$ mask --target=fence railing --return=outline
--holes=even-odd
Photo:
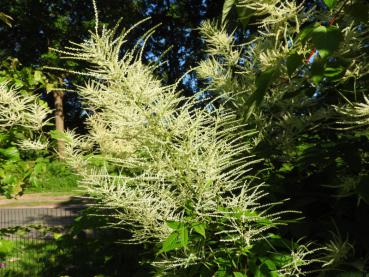
[[[73,218],[77,216],[82,208],[0,208],[0,276],[40,276],[43,266],[50,257],[45,253],[49,253],[56,249],[56,245],[53,232],[49,232],[47,228],[40,228],[40,226],[55,227],[60,227],[61,230],[73,222]],[[26,226],[34,226],[29,228]]]
[[[19,226],[40,224],[50,226],[64,226],[70,224],[75,216],[77,215],[80,209],[76,208],[0,208],[0,229],[5,228]]]

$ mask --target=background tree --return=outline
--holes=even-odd
[[[92,17],[92,5],[90,1],[69,1],[59,0],[55,1],[35,0],[3,0],[2,5],[3,11],[13,16],[15,20],[14,28],[0,28],[0,34],[3,39],[0,41],[1,57],[10,57],[17,58],[24,67],[29,67],[35,70],[45,66],[68,67],[68,68],[78,70],[77,64],[60,60],[57,56],[49,51],[49,47],[60,49],[67,45],[69,41],[81,42],[94,24]],[[181,77],[183,73],[190,69],[202,55],[202,42],[196,29],[202,20],[209,18],[217,17],[221,12],[222,1],[202,1],[198,0],[184,1],[147,1],[143,0],[127,1],[105,1],[100,10],[101,24],[114,24],[115,20],[122,17],[124,26],[128,28],[141,19],[148,16],[152,17],[145,26],[138,28],[137,32],[142,31],[144,27],[162,25],[157,28],[155,38],[150,39],[147,44],[145,60],[156,60],[170,47],[162,61],[167,60],[166,64],[161,67],[159,74],[163,76],[164,81],[171,82]],[[84,113],[70,85],[75,77],[65,74],[58,74],[57,78],[53,76],[53,73],[47,72],[48,82],[43,89],[49,91],[56,88],[67,89],[64,98],[65,121],[67,128],[82,128]],[[187,94],[191,94],[193,78],[186,78],[184,88]],[[54,103],[52,94],[44,96],[53,109]]]

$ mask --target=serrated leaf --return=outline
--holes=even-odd
[[[277,269],[277,268],[273,260],[266,258],[260,258],[260,260],[269,270],[273,271]]]
[[[225,0],[223,5],[222,14],[222,24],[224,24],[228,15],[230,12],[232,8],[235,4],[236,0]]]
[[[180,222],[172,221],[167,221],[166,223],[168,226],[169,227],[174,230],[178,230],[181,225],[181,224]]]
[[[316,23],[312,24],[314,25],[310,25],[306,27],[301,30],[298,37],[301,42],[304,43],[311,38],[311,35],[314,29],[320,25]]]
[[[332,9],[336,4],[337,0],[323,0],[326,6],[330,9]]]
[[[342,36],[339,30],[335,27],[330,27],[320,26],[316,28],[315,28],[312,33],[312,40],[314,45],[318,51],[321,58],[325,58],[331,54],[333,52],[338,49],[342,38]]]
[[[178,232],[174,232],[162,243],[162,247],[160,251],[159,250],[159,254],[161,253],[165,253],[178,248],[181,246],[179,238]]]
[[[271,84],[274,79],[276,70],[273,68],[271,68],[261,73],[256,79],[256,85],[255,100],[257,104],[260,104],[262,101],[267,90]]]
[[[227,277],[227,271],[223,269],[218,270],[217,272],[215,272],[214,276],[217,277]]]
[[[298,54],[296,53],[292,53],[292,54],[288,56],[286,63],[288,75],[291,77],[291,76],[299,66],[303,64],[303,55]]]
[[[204,224],[195,224],[192,226],[195,232],[199,234],[205,238],[206,238],[206,227],[205,229],[206,225]]]

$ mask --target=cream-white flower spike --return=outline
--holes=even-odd
[[[84,85],[77,88],[86,106],[92,113],[87,122],[89,133],[83,138],[69,132],[66,142],[66,160],[79,171],[83,179],[81,183],[90,196],[98,200],[97,207],[103,212],[107,209],[113,213],[115,227],[126,228],[132,233],[129,243],[162,242],[173,232],[167,225],[167,221],[185,222],[185,205],[192,203],[194,221],[210,225],[219,223],[219,217],[225,217],[222,226],[224,232],[219,233],[220,242],[229,240],[229,234],[237,234],[238,243],[247,246],[256,241],[265,237],[264,233],[276,224],[261,227],[256,223],[264,218],[271,222],[278,219],[279,215],[270,212],[270,205],[260,205],[261,199],[266,196],[256,177],[251,173],[252,167],[258,161],[248,151],[252,149],[254,130],[245,130],[233,111],[221,107],[211,112],[197,108],[197,97],[184,98],[178,94],[175,86],[164,86],[154,73],[155,67],[143,63],[141,59],[142,51],[138,45],[132,49],[123,51],[122,47],[129,31],[118,33],[114,30],[97,29],[88,40],[64,51],[58,51],[68,58],[80,59],[90,64],[86,71],[79,73],[92,78]],[[167,270],[177,267],[184,267],[205,259],[207,250],[205,246],[196,253],[177,252],[175,256],[169,257],[164,256],[153,264]],[[224,51],[232,51],[232,40],[220,34],[216,41]],[[239,219],[237,213],[247,210],[256,214],[246,219]],[[91,145],[90,149],[80,149],[83,144]]]
[[[369,126],[369,98],[365,96],[364,97],[364,102],[360,103],[355,103],[348,105],[344,107],[335,107],[337,111],[341,114],[343,118],[342,120],[338,122],[338,124],[343,125],[345,125],[344,129],[349,129],[358,127]]]
[[[26,94],[22,94],[18,93],[14,87],[8,87],[8,82],[0,83],[0,128],[9,128],[17,126],[23,127],[29,130],[34,131],[40,131],[47,122],[45,120],[49,112],[50,112],[48,108],[40,105],[37,100],[36,96]]]

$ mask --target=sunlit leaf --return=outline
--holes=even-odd
[[[10,160],[19,160],[20,158],[20,154],[17,148],[13,146],[4,149],[0,149],[0,155],[5,157],[6,158]]]
[[[222,23],[225,23],[226,19],[232,8],[235,5],[236,1],[237,0],[225,0],[224,5],[223,3],[222,18]]]
[[[189,241],[188,228],[187,230],[186,226],[182,225],[179,230],[179,232],[180,242],[182,247],[186,247]]]
[[[326,6],[330,9],[332,9],[336,4],[337,0],[323,0]]]
[[[340,67],[326,67],[324,71],[324,76],[326,77],[333,78],[338,77],[344,73],[345,69],[343,66],[338,66]]]
[[[160,249],[159,254],[168,252],[172,250],[174,250],[180,247],[181,245],[179,238],[178,232],[173,232],[162,244],[162,246],[161,251]]]
[[[205,238],[206,238],[205,230],[205,226],[207,225],[204,224],[195,224],[192,226],[195,232],[199,234]]]
[[[312,33],[312,40],[314,45],[318,51],[321,58],[325,58],[330,55],[330,54],[339,48],[339,45],[342,39],[342,36],[338,28],[334,27],[330,27],[320,26],[316,28],[315,28]]]

